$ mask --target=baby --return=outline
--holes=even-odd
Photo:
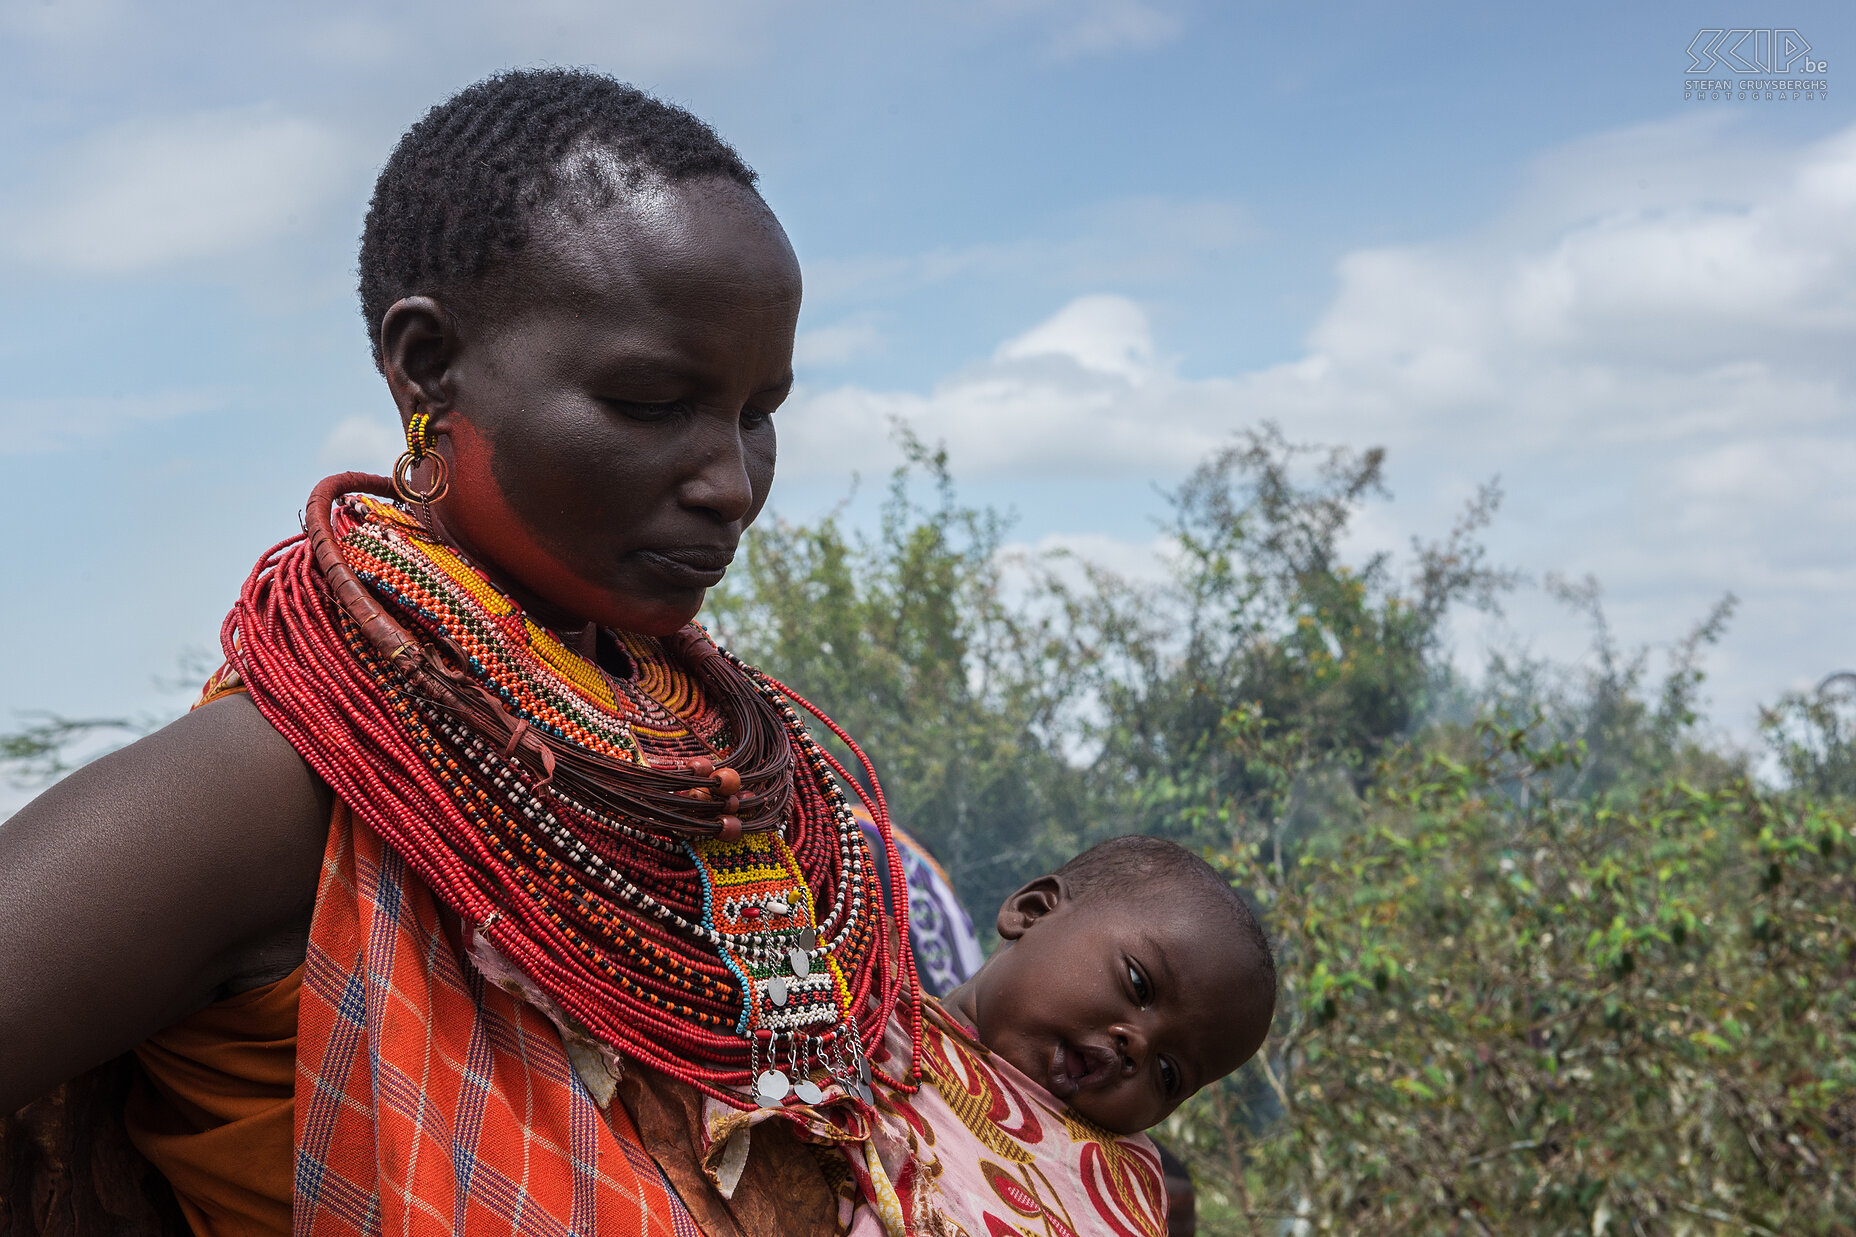
[[[1169,1211],[1158,1153],[1141,1132],[1156,1126],[1197,1090],[1230,1073],[1259,1049],[1273,1015],[1277,977],[1267,938],[1242,900],[1209,864],[1172,842],[1130,835],[1103,843],[1009,896],[995,921],[1004,943],[972,978],[929,1007],[922,1030],[919,1090],[884,1094],[868,1143],[848,1161],[861,1203],[849,1227],[853,1237],[965,1234],[970,1237],[1055,1233],[1165,1237]],[[905,1043],[882,1055],[892,1070],[901,1065]]]
[[[1128,835],[1102,843],[1006,898],[995,923],[1003,943],[975,975],[945,998],[944,1008],[985,1046],[1077,1114],[1113,1133],[1132,1134],[1154,1128],[1198,1089],[1231,1073],[1259,1049],[1272,1019],[1276,992],[1275,964],[1266,936],[1242,899],[1208,863],[1174,842]]]

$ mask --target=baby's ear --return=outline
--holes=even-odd
[[[1061,884],[1055,875],[1048,875],[1036,879],[1009,896],[1002,905],[996,921],[996,929],[1002,940],[1011,941],[1019,939],[1034,922],[1048,915],[1060,905],[1064,896]]]

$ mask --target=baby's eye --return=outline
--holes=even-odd
[[[1179,1084],[1179,1074],[1173,1063],[1165,1058],[1160,1058],[1159,1063],[1160,1073],[1164,1091],[1169,1096],[1176,1094]]]
[[[1135,963],[1129,962],[1127,966],[1128,973],[1137,1004],[1143,1008],[1151,1004],[1152,998],[1151,988],[1146,978]]]

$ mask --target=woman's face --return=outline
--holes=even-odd
[[[792,346],[801,296],[800,270],[782,229],[758,197],[730,182],[647,187],[615,205],[577,219],[562,211],[545,215],[532,240],[485,300],[497,308],[461,321],[434,314],[452,341],[422,363],[437,373],[433,428],[450,462],[450,490],[437,509],[444,531],[503,578],[544,624],[568,628],[588,621],[653,635],[671,632],[692,619],[765,502],[776,462],[773,414],[790,391]],[[410,374],[420,368],[416,343],[395,349],[393,321],[403,302],[388,314],[385,336],[390,382],[399,357]],[[409,383],[423,395],[435,388],[428,380]]]

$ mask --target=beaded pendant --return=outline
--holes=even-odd
[[[820,1070],[868,1103],[867,1070],[853,1021],[846,1017],[850,999],[845,980],[829,943],[821,942],[810,892],[788,846],[777,834],[757,834],[731,842],[705,841],[686,844],[704,883],[704,920],[718,935],[720,952],[745,994],[737,1029],[753,1046],[755,1093],[764,1104],[777,1105],[791,1092],[807,1103],[819,1103],[823,1096],[812,1075]]]

